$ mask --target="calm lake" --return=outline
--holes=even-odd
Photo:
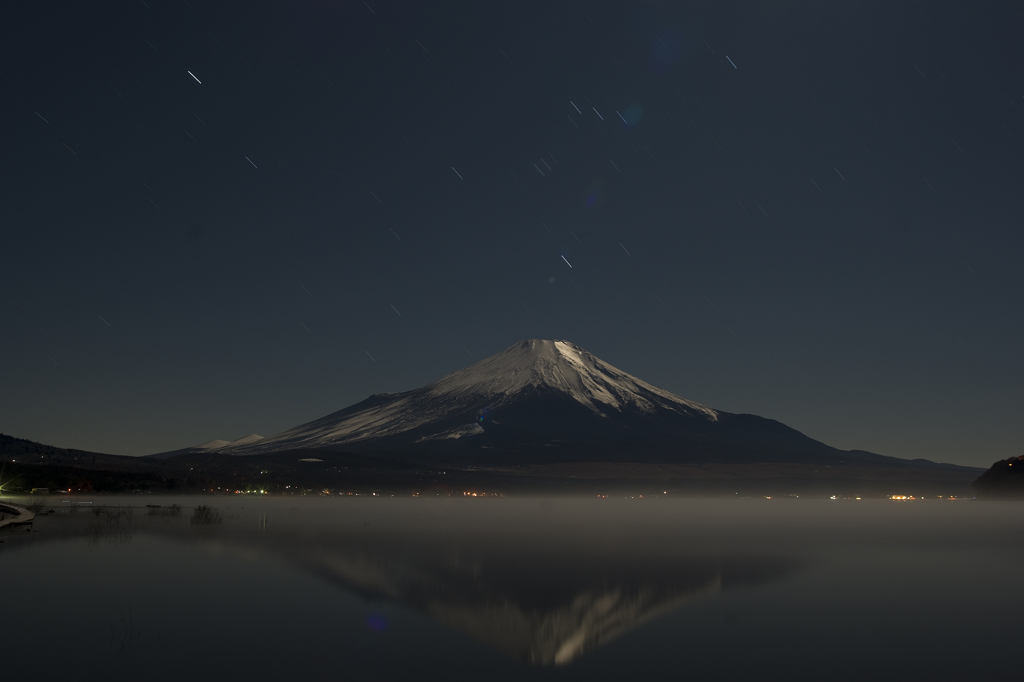
[[[0,585],[3,597],[2,671],[10,679],[57,675],[81,680],[332,679],[395,680],[442,675],[450,678],[592,680],[660,673],[699,679],[1016,679],[1021,672],[1016,638],[1024,609],[1024,546],[1020,504],[962,500],[654,499],[305,497],[249,497],[242,495],[178,498],[96,496],[46,501],[57,513],[36,518],[33,531],[0,532]],[[217,525],[190,524],[196,505],[210,505],[223,516]],[[173,503],[184,507],[178,516],[165,508]]]

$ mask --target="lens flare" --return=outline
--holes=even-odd
[[[603,180],[595,180],[586,186],[582,194],[582,205],[585,210],[592,210],[598,208],[603,205],[606,199],[607,185]]]
[[[381,614],[377,613],[369,614],[366,619],[367,626],[375,633],[383,633],[387,628],[387,619]]]

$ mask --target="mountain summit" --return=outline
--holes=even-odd
[[[405,392],[374,395],[357,404],[270,437],[248,442],[237,441],[216,450],[226,454],[249,455],[291,450],[322,449],[391,456],[434,463],[477,464],[576,461],[695,462],[811,462],[843,455],[901,461],[867,453],[843,453],[771,419],[719,411],[656,387],[610,365],[569,341],[529,339],[425,386]]]
[[[470,402],[476,408],[483,402],[493,409],[526,397],[548,394],[562,396],[578,403],[597,415],[608,416],[629,408],[649,412],[658,407],[690,416],[714,420],[718,416],[714,410],[650,385],[608,364],[571,342],[558,340],[529,339],[515,344],[495,355],[410,393],[427,395],[446,404]]]
[[[600,432],[625,431],[620,435],[634,441],[637,434],[629,434],[628,421],[666,419],[714,423],[719,418],[719,412],[656,387],[610,365],[569,341],[530,339],[516,343],[501,352],[422,387],[402,393],[375,395],[360,403],[237,451],[246,454],[286,448],[342,447],[346,449],[435,450],[444,442],[473,439],[472,449],[562,448],[573,440]]]

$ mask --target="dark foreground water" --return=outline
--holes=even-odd
[[[48,501],[59,513],[37,519],[34,532],[0,533],[1,668],[6,680],[58,675],[78,680],[333,679],[621,679],[657,673],[693,679],[1019,679],[1022,667],[1017,643],[1024,612],[1024,538],[1019,527],[1024,505],[968,501],[420,498],[256,498],[238,496],[201,498],[103,497],[75,499],[135,508],[103,511]],[[192,506],[214,505],[225,517],[218,526],[189,525]],[[186,506],[180,516],[153,515],[145,504]]]

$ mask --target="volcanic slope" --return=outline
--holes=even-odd
[[[482,465],[587,461],[680,462],[814,462],[844,458],[910,463],[904,460],[866,453],[838,451],[774,420],[716,410],[658,388],[608,364],[569,341],[532,339],[519,342],[499,353],[423,387],[400,393],[375,395],[345,409],[256,442],[234,444],[218,449],[225,454],[250,455],[288,450],[327,449],[383,454],[421,462]]]

